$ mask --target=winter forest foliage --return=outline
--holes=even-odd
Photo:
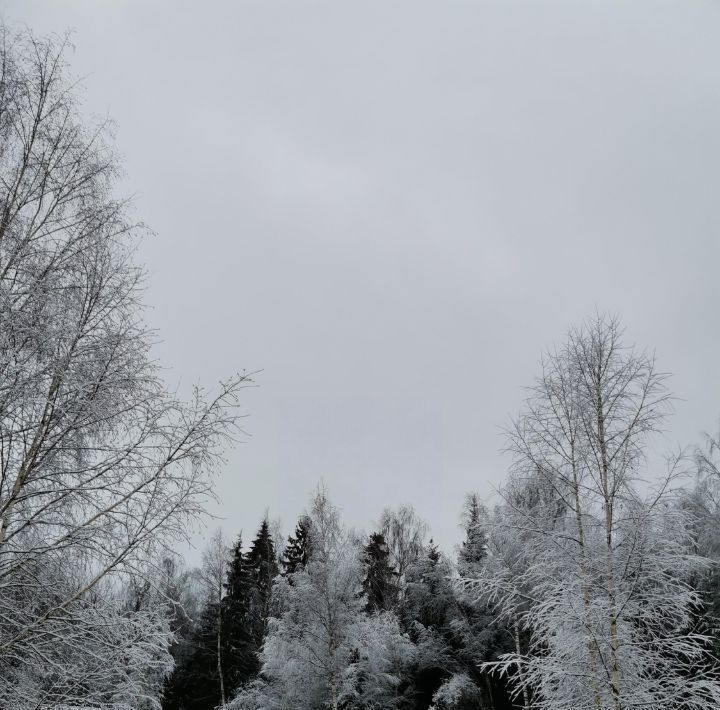
[[[149,353],[153,341],[141,318],[142,271],[134,262],[134,247],[142,232],[115,191],[119,168],[105,125],[89,127],[82,117],[64,58],[65,42],[3,30],[0,47],[0,709],[213,710],[431,709],[436,710],[628,710],[632,709],[707,710],[720,706],[720,571],[720,440],[709,438],[694,450],[669,458],[659,471],[657,432],[666,427],[671,400],[666,377],[646,353],[626,346],[618,320],[600,315],[571,330],[562,344],[544,355],[522,410],[505,433],[509,467],[504,485],[486,502],[473,492],[458,504],[462,534],[452,554],[434,545],[429,528],[410,505],[382,511],[369,534],[348,528],[324,487],[318,488],[288,537],[266,515],[251,538],[210,536],[198,567],[192,569],[173,551],[203,511],[225,448],[237,430],[237,398],[248,377],[229,378],[212,394],[197,389],[187,402],[170,393]]]

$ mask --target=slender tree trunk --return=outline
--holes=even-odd
[[[490,708],[495,708],[495,703],[494,698],[492,690],[492,684],[491,684],[487,674],[483,672],[483,678],[488,696],[488,699]]]
[[[518,667],[518,675],[520,676],[523,698],[523,710],[531,710],[529,691],[527,685],[524,681],[522,668],[519,662]],[[519,658],[522,654],[522,649],[521,649],[519,624],[517,618],[515,618],[513,624],[513,634],[516,652]]]
[[[586,625],[588,632],[592,629],[590,622],[590,596],[587,581],[588,577],[587,558],[587,552],[585,542],[584,526],[582,516],[581,500],[575,455],[575,446],[572,442],[571,448],[573,479],[573,489],[575,501],[575,513],[581,556],[581,567],[582,581],[581,586],[584,608],[588,621]],[[588,637],[587,642],[588,653],[592,676],[592,681],[595,706],[600,710],[602,706],[601,696],[598,681],[598,663],[597,650],[592,638]]]
[[[9,526],[10,516],[16,501],[26,483],[26,479],[30,476],[48,430],[48,426],[52,416],[56,396],[61,384],[61,378],[56,375],[52,380],[46,400],[42,416],[37,428],[31,445],[23,461],[7,501],[5,502],[0,501],[0,546],[5,542],[7,530]]]
[[[601,481],[603,490],[604,506],[606,554],[607,564],[606,570],[609,607],[609,622],[611,661],[610,666],[610,676],[613,704],[616,710],[621,710],[621,697],[619,655],[619,642],[617,620],[617,605],[614,574],[613,551],[613,498],[614,492],[610,489],[609,474],[609,467],[602,396],[600,388],[601,372],[597,372],[597,431],[601,460]]]

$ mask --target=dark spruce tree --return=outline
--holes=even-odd
[[[232,697],[239,687],[256,676],[259,671],[259,653],[267,628],[271,594],[272,581],[277,573],[277,563],[268,524],[265,519],[249,551],[244,554],[240,536],[232,548],[220,613],[216,601],[208,602],[188,643],[189,649],[183,661],[179,663],[168,682],[163,703],[164,710],[213,710],[221,701],[217,659],[217,622],[221,619],[221,654],[224,682],[227,696]]]
[[[363,580],[363,590],[366,601],[366,610],[370,613],[391,610],[397,598],[396,574],[389,561],[389,550],[384,537],[381,533],[372,533],[363,552],[363,560],[365,568],[365,576]]]
[[[481,566],[487,555],[487,535],[483,526],[485,515],[485,509],[477,494],[469,494],[466,499],[462,520],[465,531],[465,537],[458,554],[458,567],[461,575],[467,575],[472,574],[473,569]]]
[[[217,625],[219,616],[217,602],[213,601],[206,604],[199,621],[189,640],[187,654],[177,666],[167,682],[163,698],[163,710],[212,710],[220,703],[221,697],[217,661]]]
[[[243,684],[255,676],[260,668],[257,655],[258,647],[252,635],[249,623],[250,607],[253,596],[253,575],[246,562],[246,557],[242,550],[242,541],[240,535],[231,552],[223,601],[223,666],[226,683],[231,695]]]
[[[289,536],[283,557],[283,574],[289,575],[305,568],[310,554],[311,545],[310,540],[310,531],[311,523],[308,516],[302,516],[298,521],[295,530],[294,535]]]
[[[245,569],[248,580],[247,626],[251,639],[258,653],[266,635],[271,610],[272,588],[273,581],[278,573],[278,563],[268,521],[266,517],[262,522],[259,530],[249,550],[244,559]]]

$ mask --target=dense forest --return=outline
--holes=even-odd
[[[67,41],[3,29],[0,50],[0,709],[230,710],[584,710],[709,710],[720,707],[720,573],[720,440],[711,437],[658,463],[672,408],[667,377],[645,351],[627,345],[620,320],[599,313],[569,331],[565,339],[543,356],[522,409],[504,433],[508,471],[500,490],[485,501],[473,491],[457,503],[463,532],[454,551],[438,549],[428,525],[410,505],[379,510],[376,525],[364,533],[346,526],[326,487],[318,486],[290,531],[259,513],[255,534],[209,537],[199,567],[188,566],[176,550],[204,509],[226,447],[238,433],[238,397],[251,378],[241,374],[184,401],[169,390],[151,354],[154,337],[141,320],[143,271],[135,262],[135,246],[144,229],[130,219],[128,203],[114,195],[120,168],[106,126],[85,123],[65,60]]]

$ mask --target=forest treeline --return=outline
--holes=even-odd
[[[226,705],[233,708],[297,707],[310,708],[425,708],[432,707],[511,708],[506,680],[479,668],[479,662],[493,661],[513,648],[513,631],[485,604],[458,590],[454,576],[457,568],[467,573],[483,564],[488,552],[483,526],[486,514],[478,496],[468,496],[464,518],[466,537],[459,550],[457,567],[428,537],[428,526],[410,506],[383,511],[378,530],[365,537],[345,528],[325,489],[317,489],[307,513],[299,518],[294,532],[283,542],[266,518],[246,551],[240,537],[229,547],[218,532],[205,550],[201,567],[190,571],[169,566],[166,587],[178,610],[176,642],[172,649],[176,668],[167,682],[163,705],[168,710],[203,710]],[[183,612],[194,609],[194,619]]]
[[[435,546],[428,526],[409,505],[382,511],[376,529],[366,536],[345,527],[325,488],[319,488],[288,539],[265,517],[246,551],[240,536],[230,545],[219,531],[209,542],[199,569],[167,566],[166,587],[176,609],[175,669],[166,682],[163,709],[172,710],[303,708],[481,710],[548,708],[713,708],[720,701],[720,674],[718,670],[720,578],[717,573],[720,476],[717,440],[708,437],[705,447],[671,459],[662,475],[643,479],[644,438],[658,428],[669,398],[651,359],[620,347],[618,321],[600,318],[571,333],[565,350],[548,355],[526,407],[506,435],[515,462],[493,507],[485,504],[477,494],[467,494],[460,522],[464,534],[452,556]],[[581,402],[583,382],[591,399]]]
[[[658,464],[658,432],[667,430],[671,399],[666,377],[646,353],[626,345],[619,320],[599,314],[571,330],[563,342],[543,357],[522,409],[506,432],[507,476],[492,501],[468,494],[462,518],[463,535],[454,554],[436,548],[427,527],[410,505],[382,511],[373,531],[348,530],[325,489],[319,488],[287,538],[265,518],[249,540],[210,537],[200,567],[189,569],[175,551],[203,515],[226,447],[238,433],[238,396],[251,379],[245,374],[229,378],[211,391],[196,388],[185,400],[169,389],[152,355],[153,335],[142,321],[143,273],[134,258],[144,227],[132,220],[128,203],[116,195],[120,167],[106,124],[92,125],[81,116],[77,87],[66,66],[67,38],[41,38],[1,26],[0,35],[0,708],[11,710],[391,710],[586,710],[709,710],[720,707],[720,631],[720,441],[711,438]]]

